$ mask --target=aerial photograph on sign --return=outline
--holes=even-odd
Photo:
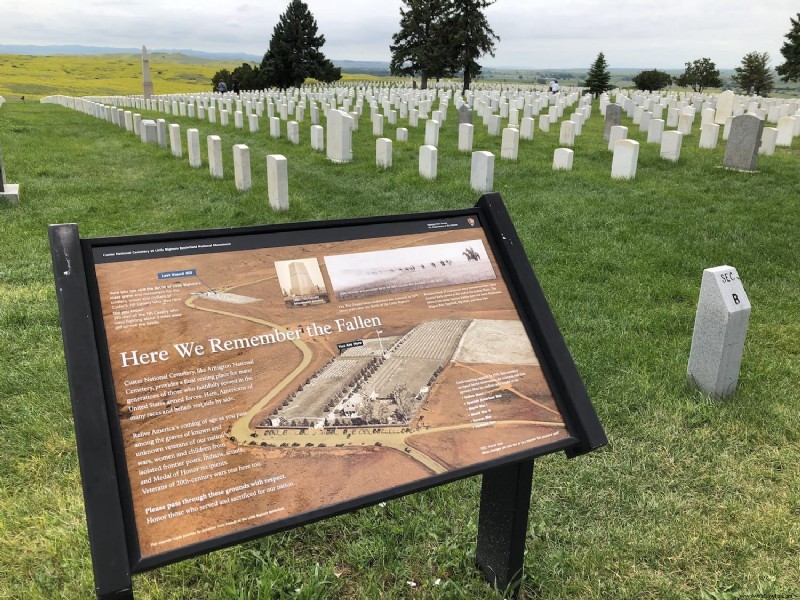
[[[99,262],[95,267],[141,556],[146,557],[378,494],[454,471],[569,441],[570,436],[483,230],[465,221],[463,227],[331,242],[204,253],[183,252],[178,256]]]

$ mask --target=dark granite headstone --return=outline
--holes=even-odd
[[[4,192],[5,190],[4,183],[5,185],[4,175],[4,171],[2,151],[0,149],[0,193]]]
[[[473,110],[466,104],[462,104],[458,111],[458,121],[459,125],[465,123],[472,124],[473,121],[472,116]]]
[[[611,127],[618,125],[620,125],[621,117],[621,106],[617,104],[609,104],[606,106],[605,115],[604,140],[608,140],[610,136]]]
[[[732,118],[723,164],[725,168],[747,171],[756,171],[758,152],[764,127],[763,122],[756,115],[744,114]]]

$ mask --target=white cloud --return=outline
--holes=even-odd
[[[796,0],[730,0],[712,5],[694,0],[674,0],[660,3],[623,0],[605,4],[591,0],[559,0],[555,3],[524,0],[499,0],[485,11],[491,26],[500,38],[494,59],[485,56],[481,63],[486,66],[513,66],[537,68],[587,68],[601,50],[612,67],[659,68],[681,68],[686,61],[708,56],[724,69],[736,66],[748,51],[770,52],[774,64],[782,62],[779,49],[798,9]],[[274,26],[289,0],[266,0],[256,3],[227,4],[218,0],[161,0],[156,4],[135,0],[119,0],[78,3],[73,0],[2,0],[0,7],[0,43],[49,45],[72,44],[124,47],[175,48],[260,54],[265,51]],[[322,49],[329,58],[388,61],[391,37],[398,29],[401,0],[350,0],[343,2],[306,0],[327,43]]]

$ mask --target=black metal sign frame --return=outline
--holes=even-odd
[[[76,225],[52,225],[49,232],[88,527],[97,596],[102,599],[133,598],[130,575],[232,545],[477,474],[484,474],[479,525],[477,563],[488,579],[503,588],[514,588],[520,581],[534,457],[561,450],[571,457],[586,453],[608,443],[602,427],[499,194],[484,194],[473,209],[371,218],[108,238],[81,239]],[[369,224],[397,228],[408,222],[433,222],[464,217],[479,220],[546,378],[569,435],[557,441],[370,494],[361,497],[145,557],[141,555],[131,499],[130,476],[126,466],[95,268],[98,250],[176,241],[209,240],[262,234],[295,240],[337,237],[335,231]]]

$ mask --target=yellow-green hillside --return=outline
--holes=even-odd
[[[111,55],[61,55],[41,56],[19,55],[0,55],[0,95],[11,101],[23,95],[27,98],[38,98],[54,94],[77,95],[120,94],[142,93],[142,68],[140,54],[115,54]],[[211,79],[215,72],[223,68],[233,69],[238,64],[225,61],[217,61],[201,59],[179,54],[152,53],[150,57],[151,72],[156,93],[174,93],[192,91],[211,91]]]
[[[92,55],[61,55],[41,56],[0,54],[0,94],[8,101],[18,100],[22,95],[29,99],[38,99],[45,96],[60,94],[75,96],[111,94],[133,94],[142,93],[141,55],[135,54]],[[212,91],[211,79],[216,72],[224,68],[232,70],[241,64],[234,61],[209,60],[180,54],[153,53],[149,55],[152,78],[156,94]],[[342,81],[367,81],[392,79],[360,74],[343,74]]]

